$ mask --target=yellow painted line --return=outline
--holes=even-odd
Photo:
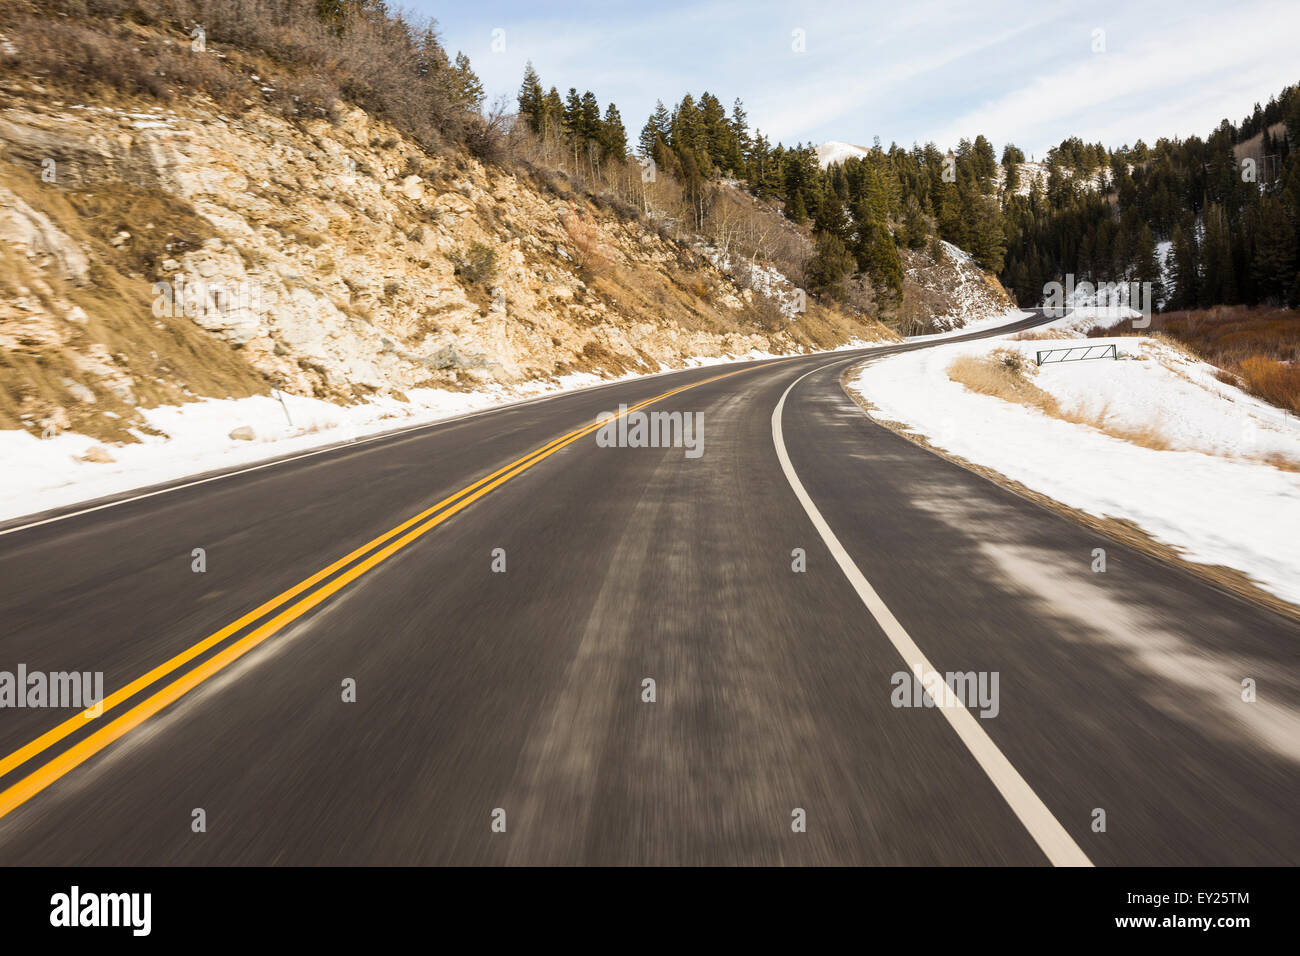
[[[110,695],[104,700],[100,713],[106,712],[263,616],[407,528],[490,480],[574,433],[570,433],[534,451],[436,504],[393,529],[361,546],[349,554],[271,599],[239,619],[172,658]],[[0,777],[84,725],[84,720],[97,716],[88,709],[62,723],[22,748],[0,760]]]
[[[429,520],[329,582],[238,641],[158,691],[97,732],[87,737],[0,793],[0,818],[8,813],[253,648],[357,578],[506,481],[602,426],[605,418],[571,431],[470,485],[359,548],[117,691],[103,702],[105,712],[161,678],[367,552],[425,519]],[[0,776],[36,755],[84,725],[87,711],[72,718],[0,761]],[[751,370],[742,369],[668,391],[627,408],[627,413],[687,390]]]
[[[389,539],[505,472],[547,450],[583,430],[579,429],[568,433],[516,460],[443,500],[382,535],[368,542],[322,570],[271,599],[226,627],[177,655],[110,695],[102,702],[101,715],[211,648]],[[13,753],[0,760],[0,778],[85,725],[84,720],[97,716],[88,709],[62,723]],[[670,392],[630,407],[629,412],[674,393]]]

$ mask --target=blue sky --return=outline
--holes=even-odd
[[[998,147],[1011,140],[1035,156],[1070,134],[1114,146],[1166,136],[1204,135],[1225,116],[1237,121],[1287,84],[1300,82],[1300,3],[1295,0],[1163,0],[966,3],[938,0],[826,3],[713,0],[691,3],[522,2],[406,0],[404,10],[436,19],[447,49],[467,52],[491,99],[502,93],[514,100],[526,60],[532,60],[545,85],[593,91],[603,104],[615,101],[633,140],[659,97],[670,106],[685,93],[713,92],[727,104],[742,97],[752,126],[785,143],[839,140],[870,146],[873,136],[905,145],[932,140],[944,148],[982,131]]]

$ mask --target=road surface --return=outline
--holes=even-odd
[[[840,375],[854,362],[910,345],[683,371],[517,405],[44,523],[0,528],[0,669],[102,671],[110,705],[98,719],[53,709],[0,709],[0,864],[1297,864],[1297,632],[1293,623],[1003,489],[873,423],[841,390]],[[662,394],[646,411],[702,412],[704,449],[601,447],[586,424]],[[997,677],[996,708],[895,706],[903,674],[923,659],[926,670]],[[1242,701],[1242,679],[1256,679],[1259,700]],[[1092,571],[1097,547],[1106,549],[1106,573]],[[192,571],[194,548],[206,551],[206,571]]]

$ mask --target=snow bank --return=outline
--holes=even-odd
[[[552,381],[489,387],[471,393],[419,388],[407,392],[408,402],[386,397],[346,406],[312,398],[283,394],[283,403],[271,396],[221,400],[211,399],[141,411],[150,428],[162,436],[135,431],[139,444],[105,446],[91,437],[68,431],[43,440],[23,430],[0,430],[0,520],[7,520],[217,470],[241,467],[338,443],[441,420],[512,402],[639,377],[639,372],[610,378],[584,372],[560,376]],[[685,367],[699,367],[780,356],[755,349],[746,354],[690,358]],[[112,462],[83,461],[88,451],[98,447],[108,451]],[[253,430],[254,440],[232,439],[231,432],[245,425]],[[861,347],[862,343],[849,343],[842,348]]]
[[[999,327],[1029,316],[1031,313],[1018,309],[1011,309],[992,313],[983,313],[961,325],[942,332],[908,336],[905,341],[914,342],[936,341]]]
[[[1109,330],[1124,321],[1134,319],[1142,320],[1141,314],[1134,310],[1116,306],[1089,307],[1073,307],[1066,314],[1040,326],[1035,326],[1034,332],[1058,331],[1067,336],[1085,337],[1088,331],[1094,327]]]
[[[998,339],[947,345],[877,360],[855,372],[849,384],[883,419],[901,422],[947,452],[992,469],[1062,503],[1096,516],[1131,520],[1156,539],[1180,551],[1188,561],[1235,567],[1281,598],[1300,604],[1300,474],[1266,463],[1272,455],[1300,464],[1300,420],[1215,379],[1215,369],[1153,339],[1130,337],[1089,339],[1088,345],[1115,343],[1122,358],[1043,366],[1032,381],[1057,399],[1062,409],[1092,416],[1114,429],[1157,431],[1171,447],[1157,450],[991,396],[974,393],[948,378],[947,368],[959,355],[987,355],[998,347],[1019,351],[1032,366],[1035,351],[1080,344],[1068,329],[1059,341]]]

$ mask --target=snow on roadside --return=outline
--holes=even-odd
[[[883,419],[900,422],[945,451],[994,470],[1061,503],[1096,516],[1131,520],[1158,540],[1179,550],[1188,561],[1236,568],[1279,597],[1300,605],[1300,475],[1260,461],[1274,455],[1300,464],[1300,420],[1215,379],[1215,370],[1156,340],[1136,337],[1088,339],[1086,345],[1116,344],[1122,358],[1043,366],[1032,381],[1057,399],[1062,409],[1099,417],[1108,427],[1156,431],[1171,445],[1168,450],[1153,449],[995,397],[974,393],[948,378],[947,368],[960,355],[987,355],[999,347],[1019,351],[1032,367],[1036,350],[1081,345],[1068,327],[1061,341],[997,339],[952,344],[880,359],[857,370],[848,383]]]
[[[418,389],[407,391],[408,403],[385,397],[346,406],[304,396],[283,395],[284,406],[273,396],[257,396],[241,399],[209,399],[140,411],[150,427],[164,436],[135,432],[139,444],[104,446],[89,436],[68,431],[43,440],[23,430],[0,430],[0,522],[209,472],[244,466],[389,431],[443,420],[504,404],[674,371],[666,366],[656,373],[628,373],[610,378],[587,372],[563,375],[550,382],[529,382],[511,386],[493,386],[470,392]],[[682,368],[692,368],[784,357],[780,354],[756,349],[744,354],[688,358]],[[104,447],[114,462],[82,461],[88,450]],[[854,340],[832,350],[843,351],[893,343]],[[253,429],[254,440],[232,439],[229,433],[241,425]]]
[[[1085,337],[1088,331],[1095,327],[1111,330],[1121,322],[1131,319],[1141,320],[1141,314],[1134,310],[1116,306],[1092,307],[1094,306],[1072,308],[1063,315],[1054,319],[1050,322],[1034,327],[1034,332],[1058,331],[1067,336],[1078,337]]]
[[[962,325],[940,332],[909,336],[904,341],[913,342],[938,341],[1002,326],[1027,317],[1032,313],[1019,309],[1009,309],[973,319]]]
[[[301,396],[283,395],[284,407],[271,396],[221,400],[211,399],[141,411],[150,427],[167,437],[137,433],[139,444],[109,446],[106,450],[114,462],[93,462],[81,460],[99,441],[71,431],[42,440],[23,430],[0,430],[0,522],[218,470],[242,467],[388,431],[434,422],[508,403],[641,377],[641,372],[606,378],[587,372],[561,376],[553,381],[491,387],[471,392],[418,389],[407,391],[408,403],[382,397],[348,407]],[[780,357],[784,355],[755,349],[745,354],[689,358],[684,369]],[[895,342],[853,340],[831,351],[889,346]],[[243,425],[253,429],[254,440],[231,439],[230,432]],[[1020,313],[1008,313],[979,324],[1013,321]]]

